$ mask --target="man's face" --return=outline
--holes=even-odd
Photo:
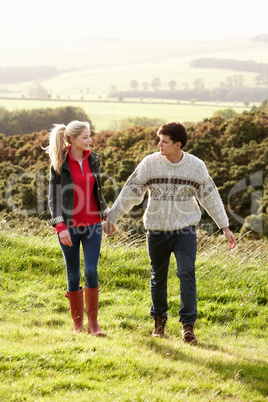
[[[173,157],[177,155],[180,151],[181,147],[181,142],[175,142],[175,143],[171,140],[169,136],[160,134],[159,139],[160,137],[160,140],[158,144],[160,148],[160,151],[161,155],[166,156],[168,159]]]

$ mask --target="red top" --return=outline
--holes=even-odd
[[[88,161],[88,157],[90,154],[90,150],[84,153],[85,158],[81,164],[70,155],[69,151],[68,156],[69,167],[72,175],[74,187],[74,193],[73,216],[73,227],[80,227],[89,226],[101,222],[101,215],[94,195],[93,190],[95,183],[95,179],[91,171]],[[55,226],[57,234],[61,231],[67,229],[65,223],[60,223]]]

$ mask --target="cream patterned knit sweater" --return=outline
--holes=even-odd
[[[160,231],[171,231],[183,228],[191,225],[195,225],[201,220],[201,212],[199,207],[197,201],[202,205],[218,226],[220,228],[227,227],[229,223],[223,204],[217,189],[207,170],[203,161],[193,155],[183,152],[183,157],[179,163],[171,163],[166,157],[161,155],[159,151],[144,158],[126,182],[108,215],[107,220],[114,224],[126,213],[130,211],[132,207],[141,203],[147,190],[149,190],[149,194],[148,203],[143,218],[145,229]]]

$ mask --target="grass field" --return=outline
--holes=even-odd
[[[99,267],[100,283],[100,304],[99,321],[107,336],[99,339],[84,333],[74,336],[67,300],[64,296],[66,284],[64,263],[55,235],[50,234],[44,225],[40,224],[38,235],[30,234],[26,229],[2,228],[0,235],[0,300],[1,304],[0,353],[0,397],[2,401],[158,401],[256,401],[268,401],[268,385],[267,282],[268,248],[267,241],[249,241],[244,238],[239,241],[236,249],[230,252],[224,239],[199,235],[199,249],[197,261],[198,302],[199,316],[196,327],[197,345],[193,346],[181,343],[181,327],[178,322],[179,297],[174,258],[172,259],[169,277],[169,316],[166,339],[151,339],[153,323],[149,313],[150,307],[149,282],[151,277],[145,242],[132,239],[131,243],[121,236],[110,238],[104,236]]]
[[[207,118],[212,117],[214,112],[219,109],[232,108],[239,113],[249,109],[241,105],[229,104],[192,104],[184,102],[180,104],[173,102],[161,102],[149,103],[148,101],[140,102],[136,101],[130,102],[93,102],[95,101],[85,102],[80,101],[26,100],[0,99],[0,105],[10,111],[21,109],[52,108],[70,106],[82,107],[91,120],[96,130],[98,131],[114,127],[120,120],[130,117],[140,117],[155,118],[162,119],[164,123],[169,121],[192,122],[197,122]]]

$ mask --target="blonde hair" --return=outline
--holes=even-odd
[[[66,126],[63,124],[54,124],[50,133],[49,146],[43,149],[50,155],[51,163],[56,172],[60,174],[62,166],[66,158],[68,153],[68,149],[71,144],[71,137],[77,137],[86,128],[90,129],[90,124],[87,122],[83,122],[76,120],[71,122]]]

